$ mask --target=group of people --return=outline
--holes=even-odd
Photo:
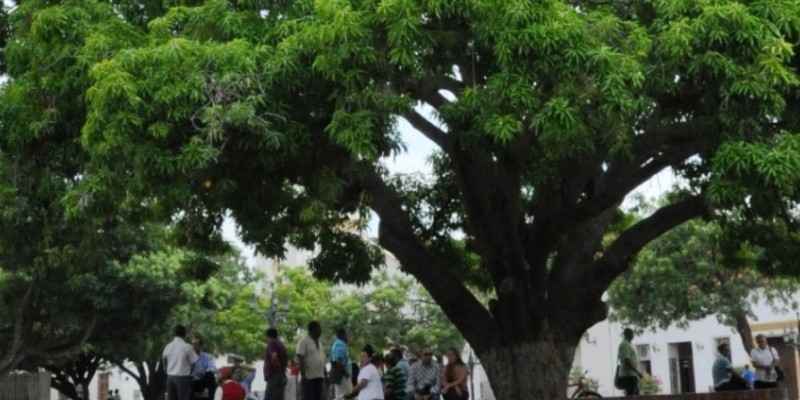
[[[250,391],[250,387],[254,378],[254,372],[245,377],[243,368],[239,366],[218,370],[211,355],[203,351],[204,341],[199,337],[192,338],[191,345],[186,342],[186,330],[184,326],[178,325],[173,330],[174,338],[164,349],[162,353],[164,368],[167,374],[167,400],[244,400]]]
[[[780,358],[776,350],[767,344],[767,339],[762,333],[756,336],[756,345],[749,354],[754,370],[753,372],[747,364],[743,373],[739,373],[733,368],[730,347],[726,342],[717,346],[718,354],[712,366],[712,374],[715,391],[777,388],[780,372],[779,364]],[[639,394],[639,381],[645,374],[638,369],[638,355],[632,342],[634,335],[633,329],[626,328],[623,333],[623,340],[620,344],[618,351],[618,372],[621,388],[627,396]]]
[[[267,329],[263,371],[266,387],[264,400],[283,400],[288,381],[286,372],[290,363],[296,364],[303,400],[324,400],[326,383],[333,387],[333,396],[337,399],[382,400],[467,400],[469,396],[467,385],[468,369],[456,348],[450,348],[446,354],[447,362],[443,367],[435,360],[431,345],[422,347],[418,359],[406,360],[401,348],[392,348],[385,354],[377,353],[370,344],[360,350],[358,364],[350,359],[348,331],[340,327],[330,349],[330,362],[326,361],[325,348],[321,342],[322,328],[318,321],[311,321],[307,327],[307,334],[296,344],[295,355],[291,358],[286,346],[280,339],[275,328]],[[173,340],[163,350],[164,365],[167,373],[167,400],[245,400],[255,377],[254,372],[245,377],[241,365],[218,370],[209,354],[202,351],[204,341],[196,336],[190,345],[185,341],[186,327],[175,326]]]
[[[346,328],[339,328],[330,350],[330,369],[326,368],[325,348],[321,342],[322,327],[318,321],[311,321],[308,325],[307,334],[298,343],[295,351],[303,400],[323,400],[326,381],[333,386],[333,394],[336,399],[386,400],[468,400],[467,382],[468,370],[457,349],[452,348],[447,351],[448,362],[443,368],[434,360],[432,346],[424,346],[421,350],[419,359],[411,362],[405,359],[401,348],[392,348],[385,354],[377,353],[372,345],[365,346],[360,350],[358,364],[351,360],[348,346],[349,338]],[[267,334],[267,348],[265,356],[264,375],[267,382],[265,400],[284,400],[284,393],[287,382],[285,372],[289,358],[285,345],[278,338],[277,331],[270,329]]]
[[[716,391],[776,388],[780,379],[779,355],[775,349],[767,344],[767,339],[763,334],[756,335],[756,346],[749,352],[754,371],[747,366],[741,376],[732,366],[730,346],[725,343],[718,345],[718,355],[712,367],[712,374]]]

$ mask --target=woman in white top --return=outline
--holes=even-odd
[[[357,379],[358,383],[345,398],[354,398],[357,392],[357,400],[383,400],[384,398],[381,376],[376,365],[372,361],[367,352],[362,350],[359,359],[361,367]]]

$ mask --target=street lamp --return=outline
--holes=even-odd
[[[288,297],[285,297],[281,303],[276,290],[274,282],[270,282],[270,304],[267,310],[267,319],[268,327],[273,328],[276,324],[279,317],[289,312],[290,305],[290,301]],[[254,293],[251,303],[251,309],[255,310],[258,303],[256,295]]]
[[[284,305],[281,307],[280,301],[275,291],[273,291],[271,295],[270,302],[270,307],[268,311],[268,315],[267,319],[268,321],[269,327],[275,327],[278,317],[289,312],[290,302],[287,296],[283,301]]]

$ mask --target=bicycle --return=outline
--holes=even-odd
[[[574,391],[570,397],[570,399],[579,398],[603,398],[600,394],[587,388],[585,382],[585,378],[588,372],[589,371],[584,371],[578,378],[577,380],[568,384],[568,388],[571,387],[576,387],[575,391]]]

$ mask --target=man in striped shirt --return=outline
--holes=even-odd
[[[402,358],[402,354],[400,350],[396,348],[393,348],[385,359],[389,367],[389,369],[383,377],[384,385],[384,390],[385,400],[405,400],[406,390],[407,375],[404,369],[397,364]]]

